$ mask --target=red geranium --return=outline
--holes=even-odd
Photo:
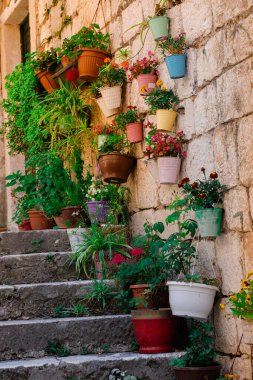
[[[68,82],[73,82],[77,80],[79,76],[79,73],[77,69],[71,69],[66,72],[66,77]]]
[[[131,256],[135,257],[143,254],[144,252],[142,248],[132,248],[131,252]]]
[[[125,260],[125,259],[124,255],[118,253],[118,254],[115,255],[112,260],[113,264],[117,265],[118,264],[122,264]]]

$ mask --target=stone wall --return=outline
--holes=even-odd
[[[185,0],[170,9],[168,13],[171,25],[171,33],[175,35],[182,31],[186,32],[188,44],[188,68],[187,77],[176,81],[170,80],[164,63],[160,68],[160,76],[164,82],[175,89],[181,101],[180,113],[177,122],[177,130],[183,129],[190,140],[187,159],[183,163],[181,175],[194,179],[200,177],[200,168],[205,167],[207,172],[215,170],[219,173],[220,180],[228,186],[224,204],[225,210],[224,230],[222,236],[214,240],[203,241],[200,246],[203,270],[211,272],[213,263],[215,271],[222,281],[222,297],[227,297],[229,293],[238,290],[241,279],[249,269],[253,269],[253,235],[252,228],[253,206],[253,40],[253,0]],[[141,44],[137,29],[126,30],[153,13],[155,0],[60,0],[56,3],[51,0],[36,0],[36,8],[37,48],[59,47],[64,38],[76,33],[82,26],[94,21],[112,34],[112,52],[116,53],[119,49],[129,47],[135,59],[145,56],[149,50],[154,50],[154,42],[152,36],[148,35],[144,48],[139,52]],[[130,207],[133,214],[131,228],[134,233],[141,232],[146,219],[153,222],[165,219],[167,214],[166,207],[173,197],[173,192],[178,188],[174,185],[161,185],[154,180],[146,168],[141,143],[137,150],[138,159],[137,168],[128,183],[132,191],[132,201]],[[227,318],[218,310],[219,299],[214,310],[214,319],[216,330],[216,348],[227,372],[231,370],[231,366],[234,359],[234,373],[241,375],[241,380],[252,380],[251,347],[241,340],[242,328],[240,321]],[[126,87],[124,107],[131,104],[137,106],[142,113],[147,113],[147,108],[138,92],[136,81]]]

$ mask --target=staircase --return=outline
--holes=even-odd
[[[63,231],[46,230],[48,231],[12,232],[0,233],[0,380],[102,380],[114,368],[120,368],[144,380],[172,380],[173,376],[170,371],[168,361],[180,354],[174,353],[151,355],[145,355],[131,352],[131,346],[134,340],[131,319],[129,315],[113,315],[65,318],[55,318],[55,308],[63,304],[67,307],[73,306],[89,289],[91,282],[87,280],[77,280],[75,269],[68,266],[66,262],[71,252],[71,248],[67,231]],[[46,349],[48,342],[57,340],[68,349],[71,356],[61,357],[48,356]]]

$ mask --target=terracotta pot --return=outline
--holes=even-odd
[[[142,141],[143,139],[143,127],[141,122],[137,122],[135,123],[131,123],[126,125],[126,130],[127,138],[130,143],[137,143]]]
[[[143,96],[144,96],[153,90],[156,86],[157,76],[153,74],[139,74],[137,78],[139,89],[140,94]]]
[[[88,48],[81,48],[83,49],[79,49],[82,51],[78,58],[78,66],[79,76],[84,79],[88,82],[92,82],[97,78],[98,74],[99,68],[104,65],[104,61],[106,57],[111,57],[111,55],[107,52],[103,50]]]
[[[36,76],[39,80],[44,89],[49,93],[51,93],[55,90],[59,89],[59,86],[55,80],[51,77],[53,73],[48,71],[42,71],[35,74]]]
[[[130,285],[130,289],[132,290],[133,296],[136,300],[135,305],[138,310],[157,308],[167,308],[169,307],[168,296],[168,291],[165,284],[158,284],[152,294],[148,292],[151,286],[150,284],[138,284],[136,285]]]
[[[25,219],[18,225],[19,231],[27,231],[32,230],[30,220],[31,219],[27,218]]]
[[[98,158],[98,162],[104,181],[108,183],[122,183],[127,182],[128,177],[133,169],[136,163],[136,158],[133,157],[126,154],[116,153],[111,153],[102,155]]]
[[[219,365],[215,365],[217,366],[201,367],[172,367],[174,371],[176,378],[176,380],[215,380],[220,377],[221,366]]]
[[[55,225],[54,220],[46,217],[46,216],[44,213],[44,212],[36,210],[28,210],[28,213],[30,220],[32,230],[37,230],[52,229]]]
[[[65,67],[69,66],[69,65],[74,63],[77,59],[77,57],[71,58],[67,57],[69,56],[67,55],[63,56],[61,59],[61,63],[63,67]]]
[[[134,327],[134,334],[137,341],[140,345],[139,352],[149,354],[169,352],[173,351],[173,345],[176,335],[176,318],[172,316],[170,310],[138,310],[132,311],[132,320]]]
[[[5,227],[0,227],[0,234],[2,232],[6,232],[7,230],[7,228]]]
[[[78,225],[85,215],[84,210],[79,206],[70,206],[62,209],[60,215],[56,217],[54,217],[54,219],[57,225],[60,229],[73,228],[78,227]]]

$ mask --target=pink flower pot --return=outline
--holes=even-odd
[[[138,83],[139,87],[139,91],[141,95],[145,95],[151,91],[156,87],[157,76],[153,74],[140,74],[137,78]]]
[[[126,128],[127,138],[130,143],[137,143],[142,141],[143,139],[143,129],[142,124],[141,122],[137,122],[135,123],[131,123],[126,126]]]
[[[181,163],[181,159],[178,157],[158,157],[158,169],[159,179],[160,183],[177,183],[178,181],[178,177],[180,169]]]

